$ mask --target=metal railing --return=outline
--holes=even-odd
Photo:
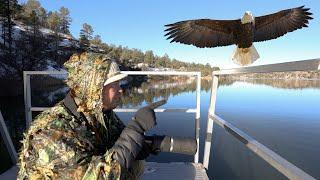
[[[0,130],[1,136],[3,139],[5,145],[7,149],[11,159],[12,163],[15,164],[17,163],[17,154],[14,146],[13,145],[11,138],[8,131],[1,112],[0,110]]]
[[[203,163],[204,167],[208,169],[209,162],[210,156],[210,151],[212,139],[213,125],[214,122],[223,128],[232,135],[236,138],[252,151],[276,169],[290,179],[310,179],[314,180],[315,178],[311,176],[285,159],[256,140],[237,128],[233,125],[215,114],[217,92],[218,86],[219,75],[243,74],[244,73],[266,73],[277,72],[300,71],[320,71],[320,59],[311,59],[313,60],[308,60],[291,62],[274,64],[258,66],[239,68],[223,70],[213,71],[212,74],[212,83],[210,103],[208,113],[207,129],[206,136],[204,152],[204,158]]]
[[[170,75],[170,76],[174,75],[183,76],[196,76],[197,85],[196,90],[196,108],[190,109],[174,108],[160,109],[155,109],[155,112],[178,112],[191,113],[195,113],[195,137],[197,141],[197,151],[194,157],[194,162],[197,163],[199,162],[199,147],[200,125],[200,103],[201,81],[201,72],[186,72],[164,71],[121,71],[121,73],[131,75],[161,75],[166,76]],[[51,107],[32,107],[31,98],[31,94],[30,75],[66,75],[66,72],[56,71],[23,71],[24,87],[24,94],[26,126],[28,128],[32,120],[32,111],[43,111],[48,109]],[[139,109],[126,109],[123,108],[119,109],[115,109],[114,112],[135,112]]]

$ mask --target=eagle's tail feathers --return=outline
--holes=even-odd
[[[241,66],[249,65],[256,61],[260,57],[255,47],[252,45],[251,47],[247,48],[241,48],[237,47],[234,51],[232,56],[232,60],[237,64]]]

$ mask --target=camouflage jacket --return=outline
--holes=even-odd
[[[103,55],[94,53],[75,54],[65,64],[69,74],[68,78],[66,82],[70,88],[70,99],[71,95],[75,107],[70,108],[62,101],[52,108],[43,112],[35,118],[28,130],[25,134],[21,151],[19,155],[19,168],[18,179],[121,179],[130,179],[134,178],[134,167],[128,170],[121,167],[119,163],[112,159],[112,152],[108,151],[113,145],[119,136],[124,126],[115,113],[111,112],[111,116],[108,118],[102,114],[102,90],[109,62]]]
[[[112,146],[124,127],[124,125],[113,112],[110,119],[106,119],[111,135],[107,130],[100,126],[92,126],[83,121],[81,121],[67,111],[63,105],[60,103],[50,110],[44,112],[35,119],[25,136],[23,143],[23,147],[20,156],[20,166],[19,179],[98,179],[99,176],[105,179],[119,179],[121,174],[121,168],[118,163],[112,160],[108,152],[106,143],[107,139],[112,140],[108,142],[109,146]],[[105,148],[103,151],[103,145]]]

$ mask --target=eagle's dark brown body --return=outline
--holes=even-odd
[[[254,47],[252,42],[259,42],[274,39],[284,35],[289,32],[306,27],[310,19],[312,19],[309,9],[302,7],[283,10],[276,13],[257,17],[254,18],[250,12],[246,12],[242,19],[232,20],[222,20],[202,19],[182,21],[166,25],[167,28],[165,36],[168,36],[167,39],[171,39],[171,42],[176,42],[193,45],[200,48],[226,46],[236,44],[239,51],[235,53],[238,59],[234,62],[240,62],[237,64],[244,65],[250,64],[254,61],[242,61],[241,58],[253,58],[252,54],[247,55],[243,54],[247,52],[256,53],[255,59],[260,58]]]
[[[247,23],[245,24],[241,24],[239,30],[240,31],[234,31],[235,44],[240,48],[248,48],[252,46],[252,43],[254,39],[254,28],[253,23]]]

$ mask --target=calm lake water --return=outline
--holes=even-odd
[[[243,81],[230,80],[221,82],[218,91],[216,107],[216,113],[221,117],[234,125],[303,170],[317,179],[320,178],[320,158],[319,154],[320,146],[320,80],[260,80],[256,79]],[[241,143],[219,126],[214,124],[213,142],[208,173],[210,179],[287,179],[249,150]],[[139,107],[163,97],[169,97],[168,102],[163,108],[196,108],[195,82],[190,81],[186,83],[180,80],[178,83],[157,81],[144,84],[138,88],[133,88],[124,99],[124,107]],[[158,126],[147,134],[153,134],[194,137],[194,122],[195,114],[177,113],[157,113],[158,121]],[[204,141],[210,95],[210,82],[202,82],[201,103],[200,163],[203,159]],[[148,161],[166,162],[183,161],[193,161],[193,156],[165,153],[161,153],[157,156],[149,156]],[[10,108],[6,105],[6,117],[13,135],[22,130],[11,123]],[[118,113],[125,123],[132,117],[133,113]],[[1,146],[1,162],[9,162]],[[15,104],[10,100],[5,101],[11,101],[11,107]],[[16,135],[17,140],[20,135]]]

